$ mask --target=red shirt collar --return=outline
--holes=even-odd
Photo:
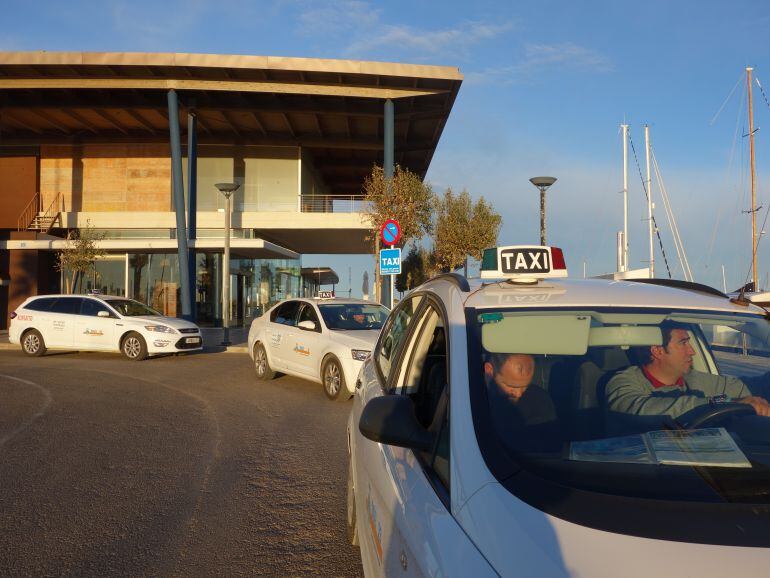
[[[672,385],[663,383],[652,375],[645,367],[641,367],[644,375],[652,385],[654,388],[669,387]],[[684,387],[685,383],[682,376],[673,385],[680,387]]]

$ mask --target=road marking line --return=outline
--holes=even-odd
[[[43,405],[39,408],[37,412],[28,419],[20,424],[17,428],[4,436],[0,438],[0,446],[2,446],[8,441],[30,426],[35,421],[40,417],[44,415],[52,402],[52,397],[49,390],[37,383],[27,380],[4,374],[0,374],[0,378],[5,378],[25,384],[30,385],[40,390],[43,394],[45,399]]]

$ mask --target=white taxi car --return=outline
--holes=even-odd
[[[372,354],[362,368],[349,422],[348,535],[360,548],[365,576],[535,576],[539,577],[766,576],[770,573],[770,418],[758,416],[743,396],[731,403],[721,395],[706,397],[686,388],[692,409],[680,415],[614,410],[606,397],[616,375],[636,374],[639,354],[672,355],[664,333],[677,326],[677,344],[699,375],[719,388],[738,387],[739,381],[724,374],[754,373],[741,384],[755,396],[767,396],[770,338],[768,312],[745,301],[734,302],[707,286],[667,280],[617,281],[567,279],[562,252],[556,248],[514,246],[486,251],[481,280],[470,281],[456,274],[443,274],[409,293],[390,314]],[[649,397],[666,405],[678,384],[657,389],[650,379]]]
[[[279,372],[311,380],[322,384],[328,399],[345,401],[350,398],[360,367],[370,352],[389,310],[378,303],[355,299],[329,299],[307,298],[282,301],[252,322],[248,338],[249,353],[254,361],[257,378],[261,380],[271,379]]]
[[[120,351],[130,360],[142,360],[153,354],[188,352],[201,350],[203,345],[201,333],[197,325],[185,320],[164,316],[143,304],[127,298],[103,295],[46,295],[27,298],[11,315],[9,342],[21,345],[23,353],[34,356],[41,356],[49,349],[64,349],[86,351]]]

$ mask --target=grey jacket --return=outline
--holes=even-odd
[[[741,398],[752,394],[740,379],[731,376],[715,375],[693,370],[683,377],[686,385],[685,391],[675,386],[654,387],[645,376],[639,366],[633,366],[614,376],[607,385],[606,393],[607,409],[611,411],[639,415],[668,415],[675,418],[700,405],[708,404],[710,397],[724,394],[731,398]]]

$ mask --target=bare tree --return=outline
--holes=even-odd
[[[396,219],[399,223],[402,235],[401,242],[402,246],[411,241],[416,241],[432,231],[432,214],[434,194],[429,184],[422,181],[419,176],[397,165],[390,183],[386,182],[383,168],[375,165],[364,183],[366,205],[364,216],[370,227],[368,238],[373,244],[376,254],[379,254],[379,233],[381,225],[388,219]],[[375,271],[375,286],[379,293],[379,266]]]
[[[467,260],[470,256],[480,261],[484,249],[496,245],[498,235],[502,220],[500,215],[494,211],[493,207],[482,197],[474,204],[468,192],[464,190],[456,196],[451,189],[447,189],[442,197],[436,199],[436,219],[434,241],[434,253],[436,262],[441,269],[450,271],[464,265],[467,276]]]
[[[84,228],[72,230],[68,232],[65,243],[65,248],[58,253],[56,267],[59,271],[69,273],[65,277],[65,290],[68,295],[75,290],[75,285],[79,276],[88,272],[93,266],[95,260],[104,255],[105,251],[97,247],[97,242],[104,239],[104,234],[96,232],[88,220]]]

